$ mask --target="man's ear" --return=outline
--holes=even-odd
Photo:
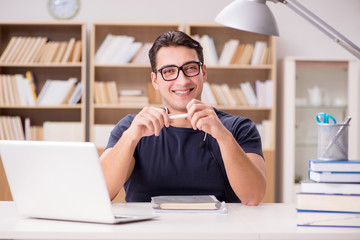
[[[154,88],[154,89],[158,90],[159,89],[157,81],[157,74],[153,72],[151,74],[152,84]]]
[[[205,63],[202,67],[203,81],[204,82],[208,81],[207,80],[207,69]]]

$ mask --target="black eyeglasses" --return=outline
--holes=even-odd
[[[175,65],[168,65],[161,68],[156,71],[157,72],[161,73],[162,77],[165,81],[170,81],[175,80],[178,78],[180,70],[183,71],[183,72],[186,77],[193,77],[199,75],[200,71],[200,67],[204,64],[201,62],[196,61],[192,61],[186,63],[179,67]]]

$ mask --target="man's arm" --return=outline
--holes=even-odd
[[[231,133],[226,129],[217,116],[212,106],[207,105],[197,100],[191,100],[187,106],[188,112],[188,117],[194,129],[199,129],[212,135],[218,142],[228,178],[231,186],[236,194],[245,205],[258,205],[264,197],[266,188],[266,170],[264,161],[262,157],[254,153],[245,153],[239,145]]]
[[[149,136],[154,134],[158,136],[161,130],[165,126],[169,127],[170,121],[167,115],[163,109],[151,107],[145,107],[134,119],[130,126],[122,135],[114,147],[106,149],[100,157],[102,168],[109,193],[111,199],[115,198],[117,194],[121,189],[130,176],[135,166],[135,160],[133,156],[136,147],[140,139],[145,136]]]

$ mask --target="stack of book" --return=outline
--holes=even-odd
[[[81,40],[77,40],[71,37],[69,41],[48,41],[47,37],[14,36],[13,36],[10,40],[8,44],[0,57],[0,63],[7,64],[18,64],[41,63],[66,63],[70,62],[75,63],[81,61],[82,47]]]
[[[360,160],[351,160],[329,161],[309,159],[309,179],[301,182],[301,192],[297,193],[297,220],[298,226],[347,227],[360,227]]]
[[[255,90],[252,86],[251,83],[247,81],[239,84],[239,87],[229,87],[227,83],[219,84],[205,82],[203,88],[202,97],[202,101],[209,104],[213,106],[243,106],[272,107],[273,101],[273,84],[271,80],[261,81],[257,80],[255,83]]]
[[[98,104],[138,104],[147,105],[149,101],[148,97],[144,95],[143,91],[139,89],[121,89],[119,92],[117,85],[115,81],[95,81],[95,103]]]
[[[193,38],[200,42],[203,48],[205,64],[210,65],[219,65],[223,66],[234,65],[261,65],[270,63],[270,52],[266,42],[262,41],[257,41],[254,43],[241,43],[239,39],[229,39],[224,45],[221,51],[219,56],[218,56],[215,44],[213,37],[206,35],[193,35]]]
[[[95,56],[95,64],[123,64],[131,62],[133,60],[139,63],[144,63],[144,53],[147,59],[146,52],[152,45],[148,43],[144,45],[143,43],[139,42],[135,42],[135,38],[131,36],[121,35],[116,35],[108,34],[97,50]]]
[[[52,105],[71,104],[75,104],[79,102],[81,98],[82,88],[81,82],[78,82],[76,78],[70,78],[67,80],[46,80],[46,81],[39,94],[38,93],[36,83],[33,75],[31,71],[27,71],[25,75],[19,74],[12,75],[0,74],[0,91],[4,93],[0,95],[0,105],[11,106],[22,105]]]
[[[24,132],[20,116],[0,116],[0,140],[25,140]]]

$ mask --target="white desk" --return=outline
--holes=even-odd
[[[197,239],[278,239],[360,239],[360,229],[340,228],[296,227],[296,214],[295,205],[291,204],[262,204],[256,207],[251,207],[240,204],[227,204],[228,214],[190,214],[162,213],[157,219],[148,221],[113,225],[47,220],[21,218],[16,213],[14,202],[0,202],[0,239]],[[122,213],[138,211],[144,213],[153,213],[149,203],[117,203],[117,211]]]

